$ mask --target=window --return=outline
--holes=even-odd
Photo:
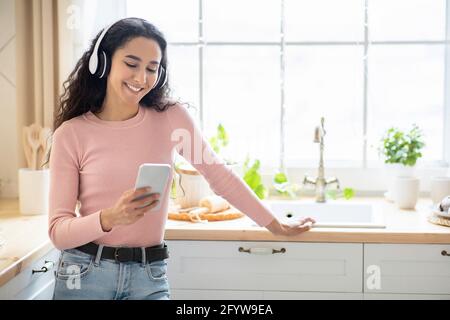
[[[224,125],[230,136],[230,152],[236,160],[243,160],[247,154],[262,161],[264,167],[317,167],[318,147],[313,142],[314,127],[319,125],[321,116],[325,116],[326,136],[326,160],[328,166],[366,168],[379,165],[377,146],[382,133],[392,125],[408,130],[414,122],[424,131],[427,145],[421,163],[447,163],[450,152],[450,131],[444,120],[449,114],[449,87],[446,81],[450,68],[448,31],[448,0],[226,0],[126,0],[126,16],[137,16],[150,20],[163,31],[168,41],[170,83],[175,96],[196,106],[199,111],[198,116],[206,135],[212,134],[219,123]]]

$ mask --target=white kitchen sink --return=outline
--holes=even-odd
[[[332,200],[325,203],[319,203],[307,200],[291,201],[269,200],[265,202],[271,209],[274,214],[283,222],[294,221],[301,217],[309,216],[314,218],[317,222],[312,226],[315,228],[321,227],[326,228],[385,228],[385,225],[382,213],[376,206],[370,203],[351,201],[352,202],[332,201]]]

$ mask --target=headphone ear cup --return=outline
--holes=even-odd
[[[153,89],[159,88],[164,86],[167,80],[167,75],[165,70],[164,67],[160,66],[158,73],[158,78],[156,83]]]
[[[99,60],[98,58],[99,63],[97,68],[96,75],[100,78],[101,78],[105,77],[106,73],[107,65],[108,65],[107,60],[106,53],[102,50],[99,55]]]
[[[161,66],[161,77],[160,79],[161,83],[161,87],[162,87],[166,84],[167,80],[167,74],[165,68]]]

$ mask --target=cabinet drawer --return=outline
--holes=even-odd
[[[450,294],[450,256],[441,255],[443,250],[450,254],[450,245],[392,244],[365,244],[364,249],[365,292],[378,293],[438,294]]]
[[[171,257],[168,264],[168,274],[171,288],[178,289],[242,290],[273,291],[323,291],[346,292],[362,292],[362,244],[301,243],[212,241],[179,241],[173,240],[168,242]],[[246,252],[251,249],[251,253]]]
[[[41,258],[37,260],[0,288],[0,299],[15,299],[20,300],[43,299],[51,299],[53,295],[54,281],[54,272],[58,262],[60,251],[53,249],[51,251]],[[48,260],[53,263],[51,268],[46,272],[33,273],[33,270],[40,270],[45,265]],[[49,267],[51,264],[47,264]]]

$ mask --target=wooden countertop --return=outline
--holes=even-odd
[[[235,220],[219,222],[195,223],[169,220],[166,226],[165,239],[170,240],[216,240],[269,241],[319,242],[366,243],[405,243],[428,244],[450,244],[450,227],[436,225],[427,221],[427,217],[430,213],[431,199],[419,199],[415,210],[400,210],[392,203],[378,197],[369,198],[357,198],[348,201],[368,202],[373,203],[383,217],[386,227],[381,229],[357,228],[313,228],[308,232],[292,237],[286,237],[274,236],[264,228],[257,227],[254,222],[247,217]],[[312,201],[310,197],[303,200]],[[346,202],[346,200],[334,200]]]
[[[0,238],[4,240],[4,244],[0,248],[0,287],[14,277],[29,265],[49,252],[53,247],[47,235],[48,215],[29,215],[31,216],[20,215],[18,199],[0,199]]]
[[[420,199],[415,210],[410,211],[397,209],[394,204],[387,202],[381,198],[358,198],[355,200],[372,202],[381,210],[385,220],[386,228],[382,229],[332,228],[315,228],[296,237],[286,237],[274,236],[264,228],[256,227],[253,221],[246,217],[232,221],[201,223],[182,222],[169,220],[166,225],[165,240],[217,240],[240,241],[286,241],[311,242],[398,243],[438,244],[450,244],[450,227],[439,226],[429,223],[427,219],[431,202],[429,199]],[[19,208],[18,199],[0,199],[0,235],[5,239],[5,243],[0,249],[0,286],[7,282],[29,265],[50,251],[53,247],[47,235],[47,215],[27,216],[19,215]]]

